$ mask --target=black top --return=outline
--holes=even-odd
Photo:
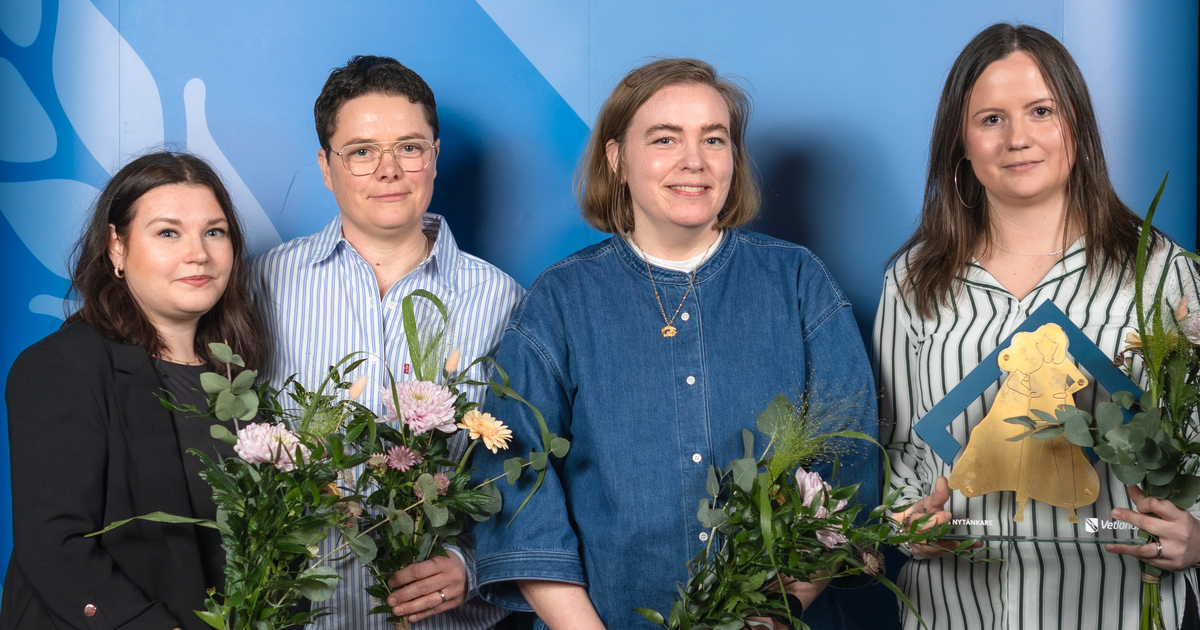
[[[6,392],[13,506],[13,548],[0,603],[0,629],[168,630],[180,626],[187,630],[209,628],[193,611],[204,610],[205,582],[196,525],[134,521],[99,537],[85,537],[112,522],[157,511],[184,516],[194,516],[179,441],[170,413],[160,403],[164,382],[143,347],[107,340],[83,322],[71,323],[24,351],[10,367]]]
[[[201,459],[187,452],[191,448],[202,451],[216,462],[221,458],[236,456],[232,447],[211,437],[210,427],[219,421],[192,413],[172,411],[171,415],[177,437],[191,504],[195,518],[216,520],[216,507],[212,500],[212,488],[199,476],[204,467]],[[189,366],[156,359],[155,364],[165,388],[171,395],[177,407],[191,405],[200,410],[207,408],[207,396],[201,386],[200,375],[211,370],[209,365]],[[219,531],[209,528],[198,528],[196,532],[202,560],[206,586],[223,590],[225,553],[222,548]]]

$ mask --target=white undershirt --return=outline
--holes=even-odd
[[[721,230],[713,244],[702,253],[689,259],[679,261],[664,259],[650,255],[640,249],[628,234],[622,235],[624,239],[636,253],[650,264],[662,268],[685,273],[690,273],[706,261],[719,246],[725,236],[725,231]]]

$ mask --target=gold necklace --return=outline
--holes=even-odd
[[[699,267],[704,262],[702,257],[700,264],[697,264],[690,275],[689,284],[686,292],[676,309],[674,314],[668,319],[653,277],[646,253],[635,241],[632,232],[629,233],[630,240],[637,248],[641,253],[648,272],[659,308],[666,325],[661,329],[661,333],[664,338],[676,337],[677,331],[673,324],[694,285],[694,281]]]
[[[158,359],[172,363],[190,366],[202,365],[203,359],[196,354],[191,360],[183,361],[178,360],[163,352],[158,355]]]

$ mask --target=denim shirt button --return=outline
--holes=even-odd
[[[696,380],[694,376],[689,375],[686,379],[686,381],[689,386],[694,384]]]
[[[692,457],[692,461],[697,464],[701,462],[702,461],[702,457],[700,453],[694,453]]]
[[[691,318],[688,312],[683,312],[680,316],[683,321],[687,321]]]
[[[701,542],[705,542],[709,539],[709,534],[706,532],[701,532],[699,535],[699,539]]]

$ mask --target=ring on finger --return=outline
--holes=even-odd
[[[1161,541],[1156,540],[1155,543],[1157,547],[1157,553],[1154,559],[1161,559],[1163,556],[1163,549]]]
[[[444,592],[440,589],[436,592],[441,596],[441,604],[444,604],[446,601],[446,596]],[[1161,545],[1160,547],[1160,558],[1161,556]]]

